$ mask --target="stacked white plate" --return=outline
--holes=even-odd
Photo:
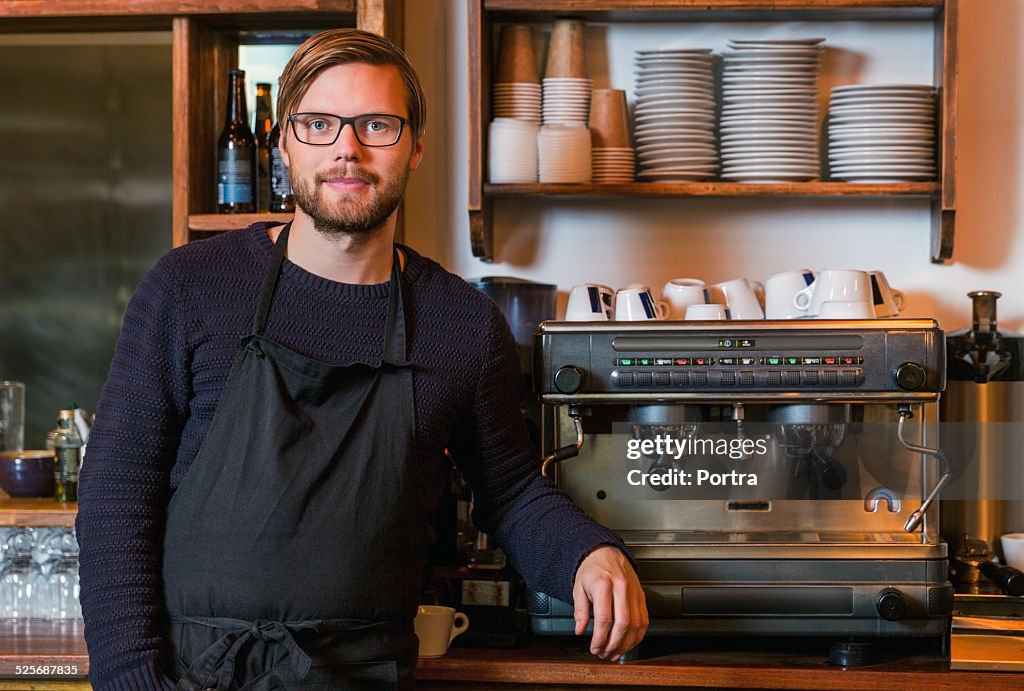
[[[795,38],[791,39],[729,39],[730,51],[723,54],[723,104],[720,122],[720,144],[723,179],[749,183],[793,182],[817,179],[820,173],[817,89],[822,38]]]
[[[507,82],[493,84],[493,118],[514,118],[534,122],[539,124],[541,119],[541,85],[537,83],[528,83]]]
[[[710,49],[652,49],[635,52],[635,76],[636,102],[634,112],[634,135],[640,171],[637,176],[643,181],[676,182],[703,180],[713,176],[719,167],[714,135],[715,117],[713,62]]]
[[[573,125],[555,124],[542,126],[537,137],[537,146],[539,170],[539,182],[544,183],[571,183],[590,182],[592,178],[591,143],[590,129],[585,125]]]
[[[592,154],[593,183],[626,183],[633,182],[635,177],[635,157],[633,147],[593,147]]]
[[[537,123],[524,120],[508,118],[496,118],[489,124],[488,141],[488,157],[489,177],[490,183],[533,183],[538,181],[538,153],[537,142],[539,127]]]
[[[832,88],[829,111],[829,160],[832,177],[840,180],[865,183],[922,181],[935,179],[936,163],[935,145],[936,113],[935,89],[929,85],[847,85]]]
[[[593,80],[588,78],[570,77],[543,78],[542,120],[544,124],[562,124],[586,126],[589,120],[589,106],[593,85]]]

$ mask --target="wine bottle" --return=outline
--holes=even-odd
[[[59,411],[57,433],[54,438],[55,467],[54,471],[55,487],[55,498],[61,502],[76,502],[78,498],[78,487],[82,456],[82,439],[77,430],[74,423],[74,411],[69,409]]]
[[[248,120],[245,87],[245,71],[232,69],[229,74],[228,101],[225,126],[218,139],[218,171],[217,192],[218,212],[223,213],[242,213],[255,211],[256,156],[257,152],[256,142]]]

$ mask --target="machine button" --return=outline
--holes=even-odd
[[[670,366],[674,364],[674,360],[671,358],[654,358],[654,364],[657,366]]]
[[[742,386],[753,386],[754,382],[754,371],[740,371],[739,374],[739,384]]]
[[[782,373],[778,371],[769,371],[767,374],[767,386],[780,386],[782,383]]]
[[[884,619],[891,621],[895,621],[900,619],[905,615],[907,607],[906,601],[902,593],[898,590],[894,588],[886,588],[880,592],[876,599],[876,608],[880,616]]]
[[[671,379],[672,377],[672,385],[678,387],[689,386],[689,374],[684,372],[672,372]]]
[[[583,373],[579,368],[570,365],[561,367],[554,373],[554,384],[556,389],[563,394],[574,394],[578,392],[582,386],[583,377]]]
[[[801,383],[800,371],[796,370],[788,370],[783,373],[784,382],[786,386],[797,386]]]
[[[726,386],[730,386],[735,385],[736,381],[736,377],[734,372],[722,372],[720,381],[721,385]]]
[[[617,378],[619,387],[632,387],[634,384],[634,374],[631,372],[619,372]]]
[[[895,372],[896,381],[899,387],[908,391],[915,391],[920,389],[924,386],[926,379],[926,372],[922,366],[913,362],[907,362],[900,365]]]
[[[654,374],[656,386],[671,386],[671,377],[669,372],[665,371],[659,371]]]
[[[708,382],[708,375],[706,371],[697,371],[692,373],[692,381],[693,385],[698,386],[707,386]]]
[[[652,366],[653,362],[652,358],[636,358],[634,363],[638,366]]]
[[[819,371],[802,371],[803,383],[806,385],[819,385]]]
[[[860,371],[855,369],[845,369],[840,372],[840,383],[844,386],[856,386],[858,383],[859,376]]]
[[[632,358],[619,358],[615,362],[616,366],[633,366],[636,361]]]
[[[826,386],[838,386],[838,372],[834,370],[824,370],[822,373],[822,384]]]
[[[732,366],[738,364],[736,358],[732,357],[723,357],[718,359],[718,363],[722,366]]]
[[[636,382],[638,387],[651,387],[653,383],[653,378],[651,372],[638,372],[636,378]]]

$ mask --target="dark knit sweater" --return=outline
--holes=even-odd
[[[81,548],[81,598],[94,688],[133,691],[174,688],[162,671],[166,645],[162,638],[161,545],[167,501],[189,468],[207,432],[241,338],[250,333],[260,285],[272,248],[264,223],[182,247],[165,255],[140,285],[128,307],[83,464],[77,527]],[[413,363],[417,457],[424,512],[436,507],[446,476],[446,447],[474,490],[477,526],[496,537],[514,565],[532,587],[569,602],[576,567],[588,551],[605,542],[622,546],[616,535],[594,523],[538,473],[539,466],[518,408],[521,379],[515,344],[502,315],[491,300],[432,261],[403,246],[406,261],[403,273],[409,356]],[[352,285],[322,279],[285,260],[267,323],[265,335],[303,354],[332,364],[381,363],[388,284]]]

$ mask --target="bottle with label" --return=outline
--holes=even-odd
[[[255,211],[256,158],[257,154],[256,140],[249,125],[245,87],[245,71],[235,69],[230,71],[226,122],[218,141],[218,161],[217,200],[219,213],[243,213]]]
[[[267,140],[270,155],[271,177],[271,194],[269,212],[292,212],[296,209],[288,170],[285,164],[279,147],[280,131],[280,123],[274,123]]]
[[[82,458],[82,439],[77,430],[74,423],[74,411],[69,409],[59,411],[57,433],[54,437],[55,469],[55,498],[61,502],[76,502],[78,498],[78,484]]]
[[[257,209],[261,211],[269,211],[271,186],[270,175],[270,162],[269,137],[273,124],[273,108],[271,98],[271,83],[257,83],[256,96],[256,108],[254,132],[257,144],[257,181],[256,204]]]

